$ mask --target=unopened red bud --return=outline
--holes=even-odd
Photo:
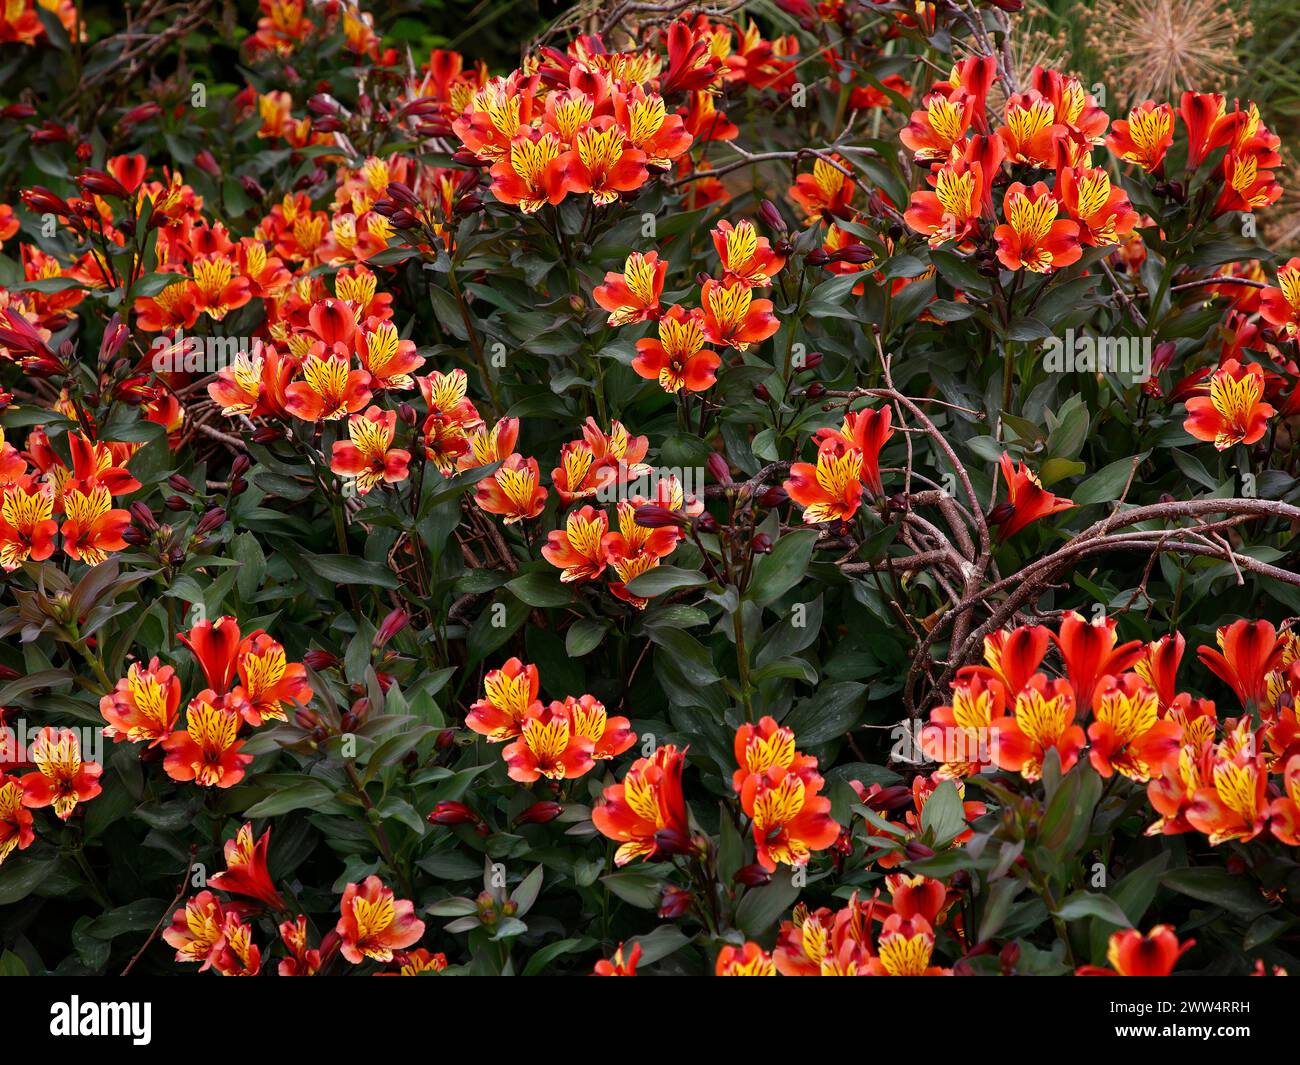
[[[911,789],[904,785],[894,785],[884,787],[872,794],[867,795],[864,799],[864,805],[877,812],[886,812],[898,809],[911,803],[912,795]]]
[[[563,806],[557,802],[549,801],[539,801],[526,809],[515,818],[515,824],[546,824],[558,817],[563,811]]]
[[[699,516],[696,520],[696,527],[701,532],[711,534],[717,532],[719,527],[717,521],[712,514],[706,511]]]
[[[408,210],[404,209],[399,209],[392,214],[390,220],[397,229],[407,230],[419,227],[419,220],[415,214]]]
[[[656,504],[644,504],[636,508],[634,514],[636,524],[644,528],[654,529],[672,527],[684,527],[687,521],[681,513]]]
[[[414,407],[408,402],[403,402],[399,404],[397,411],[400,419],[407,426],[414,426],[418,419],[418,413]]]
[[[1020,958],[1021,951],[1018,943],[1013,941],[1006,944],[999,954],[999,966],[1005,974],[1013,973]]]
[[[461,166],[478,167],[485,166],[484,161],[479,159],[477,155],[467,149],[461,149],[452,155],[452,161]]]
[[[688,835],[672,828],[659,829],[654,838],[655,856],[659,858],[675,855],[681,855],[691,853],[693,849],[693,843]]]
[[[402,608],[395,608],[385,618],[379,627],[373,641],[373,648],[382,648],[396,635],[406,627],[410,620],[410,614]]]
[[[177,512],[187,510],[190,506],[183,498],[178,495],[171,495],[165,501],[165,506],[170,510]]]
[[[252,198],[256,200],[263,200],[266,196],[266,192],[262,185],[254,178],[245,174],[239,178],[240,183],[244,191]]]
[[[412,189],[405,183],[398,181],[390,181],[387,187],[387,195],[395,203],[413,210],[419,210],[420,202]]]
[[[787,501],[788,497],[787,493],[781,487],[773,486],[766,489],[759,495],[758,500],[761,506],[768,508],[772,508],[780,505]]]
[[[731,476],[729,464],[724,456],[717,452],[711,452],[706,461],[707,470],[714,482],[725,485],[733,484]]]
[[[441,825],[454,825],[472,823],[476,823],[482,819],[479,814],[463,803],[452,801],[441,801],[427,817],[429,823]]]
[[[236,477],[230,482],[228,491],[230,496],[237,496],[242,494],[248,489],[248,483],[243,477]]]
[[[340,663],[338,657],[327,651],[314,649],[306,652],[303,658],[303,662],[314,671],[319,672],[334,667]]]
[[[865,245],[855,244],[840,249],[830,254],[829,259],[834,262],[860,265],[872,262],[875,254]]]
[[[0,118],[16,120],[31,118],[35,116],[37,112],[35,107],[29,104],[23,103],[14,103],[6,106],[0,110]]]
[[[696,274],[695,279],[696,284],[702,287],[712,279],[710,274],[705,271],[701,271]]]
[[[759,554],[766,554],[771,552],[773,545],[770,536],[764,533],[756,534],[751,542],[754,553]]]
[[[788,238],[780,238],[773,244],[773,248],[776,253],[784,257],[788,257],[794,252],[794,245]]]
[[[37,186],[21,192],[20,197],[23,201],[34,213],[51,213],[64,217],[70,216],[72,210],[67,201],[42,186]]]
[[[122,539],[127,543],[133,546],[144,546],[148,544],[151,538],[149,533],[141,529],[134,526],[127,526],[120,534]]]
[[[759,216],[765,225],[778,232],[784,234],[788,229],[787,225],[779,210],[771,200],[764,200],[759,209]]]
[[[88,169],[75,179],[78,186],[89,194],[124,199],[129,195],[125,187],[113,176],[103,171],[95,169]]]
[[[753,394],[756,400],[766,403],[771,401],[771,393],[765,385],[760,383],[753,390]]]
[[[805,255],[805,262],[810,266],[823,266],[830,262],[830,255],[821,248],[814,248]]]
[[[435,741],[435,746],[442,750],[446,750],[454,744],[455,740],[455,730],[451,729],[444,729],[438,735]]]
[[[755,863],[739,868],[732,879],[737,883],[752,888],[761,887],[769,883],[772,878],[772,873],[759,864]]]
[[[317,93],[309,98],[306,105],[308,110],[317,115],[328,115],[340,113],[340,106],[334,98],[326,93]]]
[[[818,399],[826,393],[826,387],[820,382],[812,382],[805,391],[808,398],[814,400]]]
[[[226,510],[221,507],[213,507],[204,513],[195,527],[195,534],[200,535],[205,535],[221,527],[226,522]]]
[[[254,431],[251,438],[255,443],[262,444],[268,444],[285,438],[283,429],[272,426],[262,426]]]
[[[221,168],[212,152],[207,149],[203,149],[195,156],[195,164],[202,170],[210,176],[214,178],[220,178],[222,174]]]
[[[808,369],[815,369],[821,365],[824,360],[823,352],[817,351],[807,353],[804,357],[803,368]]]
[[[178,473],[171,475],[168,479],[168,485],[178,492],[184,492],[190,494],[194,494],[195,490],[193,485],[185,476]]]
[[[162,114],[162,107],[156,102],[152,101],[137,106],[126,112],[119,121],[122,126],[132,126],[156,118]]]
[[[142,501],[137,501],[132,503],[128,509],[135,524],[145,531],[152,532],[158,528],[158,524],[150,508]]]
[[[315,132],[326,133],[340,132],[346,128],[344,123],[338,116],[326,116],[314,120],[312,125]]]
[[[916,861],[927,858],[933,857],[935,852],[928,846],[915,840],[907,843],[904,850],[908,860],[912,861]]]
[[[232,461],[231,470],[232,477],[240,477],[250,469],[252,462],[251,458],[245,453],[241,453]]]

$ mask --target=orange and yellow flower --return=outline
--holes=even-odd
[[[1226,450],[1237,444],[1253,444],[1263,437],[1269,420],[1275,412],[1270,404],[1263,402],[1265,376],[1262,367],[1256,364],[1243,365],[1231,358],[1212,374],[1208,386],[1208,394],[1187,399],[1186,406],[1188,415],[1183,424],[1184,429],[1196,439],[1212,442],[1217,450]]]
[[[101,793],[102,765],[82,759],[78,734],[73,729],[41,728],[27,755],[38,771],[21,777],[24,805],[30,808],[52,807],[57,817],[66,821],[79,803],[88,801]]]
[[[660,260],[656,252],[632,252],[627,257],[622,273],[607,272],[604,283],[593,289],[593,297],[597,304],[609,312],[608,325],[619,326],[656,319],[660,312],[660,300],[668,264],[666,260]]]
[[[535,458],[524,459],[520,454],[511,454],[491,476],[477,483],[474,502],[484,511],[502,516],[506,525],[513,524],[540,514],[545,504],[547,490],[539,484],[539,468]]]
[[[117,682],[115,689],[100,699],[100,713],[108,723],[103,733],[116,742],[145,742],[154,747],[169,735],[176,721],[181,695],[181,684],[172,667],[161,665],[155,656],[146,667],[137,662],[130,666],[127,676]]]
[[[498,669],[489,671],[484,678],[484,696],[472,705],[466,719],[467,726],[492,742],[499,742],[519,736],[523,722],[542,710],[542,705],[538,699],[539,674],[536,666],[522,663],[519,658],[510,658]]]
[[[862,452],[841,439],[829,438],[819,446],[816,464],[797,462],[791,465],[790,478],[784,484],[784,489],[793,501],[804,508],[803,519],[806,524],[848,520],[856,514],[860,504],[863,488],[861,477],[863,464]]]
[[[358,493],[364,495],[381,483],[394,484],[407,480],[410,453],[403,449],[392,447],[396,424],[397,412],[372,406],[362,414],[354,414],[348,418],[348,441],[337,441],[333,444],[330,468],[335,473],[349,478],[355,485]]]
[[[204,690],[189,704],[186,716],[187,730],[173,732],[161,742],[165,750],[164,769],[172,779],[183,782],[192,781],[203,787],[230,788],[243,779],[247,765],[253,761],[253,756],[239,752],[245,743],[237,738],[241,718],[239,714],[226,708],[214,691]]]
[[[620,783],[605,788],[600,803],[592,810],[592,821],[601,834],[619,843],[615,858],[615,865],[623,866],[637,858],[653,858],[666,850],[670,853],[688,846],[690,829],[681,781],[686,752],[672,745],[658,747],[653,756],[636,759]]]
[[[341,916],[334,929],[340,940],[340,951],[344,958],[355,965],[368,959],[383,963],[392,962],[395,952],[413,945],[424,934],[425,926],[414,914],[412,901],[395,899],[393,892],[383,884],[378,876],[370,875],[361,885],[348,883],[340,904]]]
[[[637,341],[632,367],[639,376],[649,380],[657,380],[666,393],[675,393],[684,388],[690,391],[704,391],[716,382],[716,372],[722,358],[710,348],[706,348],[702,314],[698,311],[690,312],[679,306],[674,306],[658,320],[658,338],[644,338]]]

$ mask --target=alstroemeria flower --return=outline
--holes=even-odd
[[[1007,690],[1002,681],[986,673],[973,670],[953,681],[949,705],[939,706],[931,711],[928,725],[921,732],[920,745],[927,758],[942,763],[934,775],[940,779],[954,779],[979,772],[993,763],[992,753],[997,742],[1000,728],[1005,723],[1008,698]]]
[[[1112,934],[1108,942],[1107,959],[1112,967],[1081,966],[1075,973],[1081,976],[1107,976],[1146,977],[1169,976],[1183,953],[1195,945],[1195,939],[1180,943],[1173,927],[1164,924],[1155,926],[1145,935],[1137,929],[1123,929]]]
[[[1167,763],[1178,756],[1183,729],[1174,721],[1159,718],[1159,699],[1154,689],[1135,673],[1126,673],[1118,677],[1108,676],[1095,688],[1094,703],[1095,720],[1088,728],[1090,762],[1100,775],[1107,778],[1116,772],[1141,784],[1162,773]]]
[[[567,166],[568,189],[576,193],[589,193],[595,206],[604,206],[617,201],[620,193],[634,190],[642,186],[648,178],[645,153],[631,145],[612,117],[606,116],[595,120],[577,133]]]
[[[1096,686],[1107,675],[1119,675],[1134,667],[1143,654],[1144,648],[1141,641],[1133,640],[1117,646],[1115,618],[1103,617],[1091,622],[1073,610],[1062,616],[1058,634],[1052,636],[1060,651],[1078,704],[1085,708],[1093,704]]]
[[[613,420],[608,436],[603,432],[593,417],[584,422],[581,441],[569,441],[560,450],[560,466],[552,470],[552,482],[560,498],[566,503],[594,495],[599,491],[637,480],[652,473],[651,467],[643,462],[649,446],[647,436],[632,436],[621,422]]]
[[[576,735],[590,740],[593,746],[592,757],[596,760],[608,760],[627,750],[634,744],[636,737],[627,718],[620,716],[609,716],[603,703],[587,693],[579,697],[568,696],[562,704],[553,703],[552,708],[560,704]]]
[[[414,380],[411,375],[421,367],[425,360],[418,354],[414,341],[400,338],[393,322],[371,318],[367,321],[358,346],[358,354],[362,367],[370,375],[372,387],[378,389],[405,390],[414,387]]]
[[[287,391],[295,365],[292,360],[282,358],[275,347],[258,341],[251,353],[238,351],[230,364],[221,368],[207,388],[208,395],[225,416],[245,415],[249,417],[287,417]]]
[[[187,730],[173,732],[161,742],[165,750],[164,769],[172,779],[183,782],[192,781],[204,787],[230,788],[243,779],[247,765],[252,762],[254,756],[240,753],[245,741],[236,739],[242,718],[239,714],[224,707],[220,698],[212,690],[206,690],[192,700],[187,710]]]
[[[521,725],[519,737],[502,751],[510,779],[529,784],[543,776],[552,780],[573,779],[582,776],[594,766],[594,743],[590,738],[579,734],[575,728],[566,705],[555,701],[550,706],[530,714]]]
[[[1251,621],[1242,619],[1216,629],[1217,649],[1203,646],[1198,648],[1198,656],[1202,663],[1233,689],[1245,710],[1249,713],[1265,704],[1268,694],[1268,677],[1282,663],[1286,643],[1271,623],[1263,620]]]
[[[803,208],[809,221],[820,221],[824,216],[833,217],[844,216],[848,211],[855,187],[854,181],[840,168],[844,163],[836,159],[837,166],[820,157],[815,160],[812,174],[798,174],[789,192],[791,198]]]
[[[870,408],[847,412],[839,429],[828,428],[820,429],[814,435],[814,442],[819,448],[827,440],[838,436],[858,451],[862,457],[861,477],[865,485],[878,498],[884,493],[879,468],[880,452],[893,435],[891,407],[885,406],[874,409]]]
[[[829,816],[831,801],[818,794],[824,782],[817,772],[815,759],[796,757],[790,767],[774,764],[760,773],[751,773],[745,778],[740,791],[741,807],[752,820],[753,836],[759,864],[772,873],[779,864],[798,866],[807,864],[813,851],[823,850],[831,846],[839,836],[841,826]]]
[[[876,956],[867,961],[867,974],[875,976],[951,976],[951,970],[929,964],[932,956],[935,940],[934,932],[929,922],[919,915],[907,919],[896,913],[886,918],[877,939]]]
[[[518,437],[519,423],[518,418],[503,418],[489,428],[485,424],[481,424],[468,435],[469,451],[460,457],[457,464],[460,469],[472,469],[504,460],[514,452]]]
[[[63,494],[65,517],[62,527],[64,553],[92,567],[105,560],[110,552],[120,551],[127,546],[121,534],[132,523],[129,512],[122,509],[113,509],[109,489],[101,484],[84,491],[71,486]]]
[[[1270,829],[1274,837],[1291,847],[1300,846],[1300,754],[1291,757],[1286,763],[1283,776],[1283,794],[1271,802],[1270,809]],[[0,786],[0,860],[3,860],[4,848],[3,833],[4,815],[3,788]]]
[[[506,525],[513,524],[541,514],[548,492],[539,483],[540,476],[537,461],[533,458],[524,459],[520,454],[511,454],[493,474],[476,485],[475,502],[484,511],[502,516]]]
[[[637,85],[629,92],[616,92],[611,96],[614,114],[630,145],[644,154],[646,165],[666,170],[688,150],[694,138],[679,114],[669,114],[661,96],[655,93],[646,93]]]
[[[1206,835],[1212,847],[1228,841],[1248,842],[1267,830],[1269,815],[1267,754],[1260,746],[1252,732],[1250,718],[1243,717],[1234,730],[1213,747],[1208,773],[1202,780],[1185,812],[1186,821],[1196,830]]]
[[[1069,135],[1067,128],[1056,121],[1053,104],[1034,89],[1025,93],[1012,95],[1007,102],[1005,112],[1006,124],[997,131],[1006,152],[1006,159],[1013,164],[1021,163],[1039,167],[1053,167],[1057,160],[1059,142]]]
[[[444,476],[449,476],[470,449],[469,433],[482,426],[483,422],[472,402],[467,398],[468,380],[465,370],[457,369],[446,373],[436,372],[418,379],[419,388],[428,408],[428,414],[422,426],[426,457],[432,460]]]
[[[921,190],[912,193],[908,208],[903,215],[904,221],[914,232],[926,236],[932,248],[951,241],[965,242],[975,230],[982,215],[992,209],[984,203],[988,181],[982,163],[961,158],[940,166],[928,179],[935,191]]]
[[[724,272],[723,281],[726,285],[737,282],[750,286],[769,286],[785,264],[785,257],[777,254],[773,251],[767,238],[758,236],[753,223],[746,218],[734,226],[724,218],[710,234]]]
[[[592,811],[592,821],[601,834],[620,843],[615,855],[615,864],[622,867],[638,857],[647,858],[655,857],[666,843],[673,848],[685,844],[689,837],[689,822],[681,782],[686,750],[663,744],[651,757],[636,759],[620,783],[605,788],[600,802]]]
[[[1083,253],[1079,243],[1079,225],[1073,221],[1057,218],[1060,204],[1044,182],[1038,182],[1031,189],[1016,181],[1008,187],[1003,202],[1006,221],[994,229],[998,259],[1009,270],[1025,269],[1037,273],[1046,273],[1077,262]]]
[[[1252,444],[1263,438],[1268,420],[1276,412],[1271,405],[1262,401],[1265,388],[1265,376],[1262,367],[1256,364],[1243,365],[1235,360],[1228,360],[1209,378],[1208,395],[1189,398],[1186,403],[1188,415],[1183,424],[1184,429],[1196,439],[1212,442],[1217,450],[1226,450],[1239,443]]]
[[[75,730],[46,727],[41,729],[28,751],[28,757],[38,771],[21,777],[24,793],[23,804],[30,808],[52,807],[59,818],[66,821],[79,803],[88,801],[101,793],[102,787],[99,781],[103,769],[99,763],[82,760],[78,735]]]
[[[20,780],[0,774],[0,866],[14,850],[23,850],[30,846],[35,837],[32,827],[33,817],[24,804],[24,790]]]
[[[55,553],[54,539],[59,525],[52,519],[53,505],[53,491],[47,486],[27,487],[15,485],[4,488],[0,511],[0,567],[7,571],[13,570],[26,561],[43,561]]]
[[[175,961],[202,964],[200,971],[205,971],[212,966],[215,952],[223,945],[227,911],[219,899],[210,891],[204,890],[187,901],[184,907],[175,911],[170,926],[162,931],[162,939],[176,950]]]
[[[365,407],[372,397],[370,374],[361,369],[352,369],[349,357],[335,353],[322,357],[314,353],[308,355],[300,367],[302,379],[288,385],[286,391],[286,408],[289,414],[301,420],[313,422],[340,419]]]
[[[790,470],[791,477],[782,486],[792,500],[804,508],[803,519],[806,524],[849,519],[855,515],[860,505],[862,490],[861,475],[863,460],[861,451],[840,439],[830,438],[819,447],[816,465],[800,462],[793,463]]]
[[[256,727],[268,720],[286,720],[285,706],[304,706],[311,701],[313,693],[303,663],[288,663],[283,645],[265,633],[258,630],[241,642],[237,663],[237,670],[240,683],[231,694],[231,702],[248,724]]]
[[[1260,315],[1288,339],[1295,339],[1300,330],[1300,258],[1293,258],[1277,270],[1278,287],[1267,287],[1260,292]]]
[[[251,287],[248,279],[237,272],[237,264],[231,259],[223,255],[197,257],[190,265],[193,281],[194,306],[214,320],[220,321],[231,311],[244,305],[252,299]]]
[[[1050,681],[1042,674],[1035,674],[1016,698],[1013,717],[1000,722],[992,754],[993,760],[1004,770],[1020,773],[1026,780],[1035,781],[1041,778],[1044,758],[1048,750],[1055,749],[1059,755],[1062,773],[1075,766],[1084,743],[1084,730],[1075,723],[1076,706],[1074,692],[1069,683],[1061,679]]]
[[[445,953],[433,953],[423,948],[419,948],[413,951],[401,951],[395,953],[395,963],[398,967],[396,971],[383,973],[377,975],[386,976],[414,977],[429,973],[438,973],[444,971],[448,964]]]
[[[466,719],[467,726],[493,743],[519,736],[523,721],[541,711],[542,705],[538,699],[539,674],[536,666],[523,664],[518,658],[510,658],[498,669],[489,671],[484,677],[484,698],[477,700],[471,707]]]
[[[318,972],[321,964],[321,951],[317,949],[309,949],[307,936],[308,926],[307,918],[302,914],[293,919],[282,922],[279,926],[280,937],[289,953],[289,957],[280,961],[277,970],[279,976],[313,976]]]
[[[530,135],[524,130],[511,141],[506,155],[491,168],[492,183],[491,192],[502,203],[517,204],[523,213],[535,213],[545,203],[558,204],[571,188],[571,178],[568,169],[572,157],[563,151],[559,137],[552,133]]]
[[[127,677],[119,680],[113,691],[102,697],[99,704],[101,714],[108,723],[103,734],[117,742],[148,742],[150,746],[156,746],[169,734],[176,721],[181,695],[181,684],[171,666],[160,666],[158,657],[153,657],[146,668],[137,661],[129,667]]]
[[[753,344],[768,338],[778,331],[780,324],[773,313],[773,303],[769,300],[753,298],[751,289],[746,284],[734,283],[725,285],[711,278],[701,288],[702,317],[701,327],[705,336],[713,344],[733,347],[738,351],[745,351]]]
[[[602,959],[596,962],[592,975],[602,977],[636,977],[636,968],[642,953],[641,943],[633,943],[629,950],[625,950],[625,944],[621,943],[610,959]]]
[[[235,838],[227,841],[223,849],[227,869],[209,878],[209,885],[225,892],[247,896],[259,900],[273,911],[285,910],[285,905],[271,879],[268,866],[269,826],[255,842],[251,823],[245,823],[238,831]]]
[[[632,367],[640,377],[658,382],[665,392],[675,393],[685,388],[689,391],[704,391],[716,383],[716,371],[722,359],[715,351],[706,347],[700,311],[687,311],[679,306],[674,306],[658,320],[658,339],[648,337],[637,341]]]
[[[771,716],[763,716],[757,725],[746,723],[739,726],[734,737],[733,750],[739,768],[733,773],[732,784],[735,791],[740,792],[749,776],[753,774],[761,774],[774,767],[789,769],[794,765],[797,755],[794,733],[790,728],[781,726]],[[816,765],[815,758],[812,762],[814,769]]]
[[[1148,99],[1129,112],[1127,120],[1120,119],[1113,122],[1106,143],[1110,150],[1122,160],[1135,164],[1148,173],[1160,172],[1165,155],[1173,140],[1174,117],[1172,108],[1166,103],[1158,104]]]
[[[912,151],[915,160],[922,163],[946,159],[950,156],[953,146],[964,139],[971,125],[975,100],[961,92],[952,93],[934,92],[923,98],[923,108],[912,112],[909,122],[899,133],[899,138],[906,147]]]
[[[1073,507],[1072,501],[1063,497],[1058,497],[1043,488],[1038,478],[1023,462],[1017,467],[1010,455],[1004,453],[1000,461],[1000,468],[1007,487],[1007,500],[1005,505],[1010,507],[1010,514],[999,524],[998,537],[1004,539],[1014,534],[1033,522]]]
[[[210,956],[212,966],[220,975],[228,977],[247,977],[259,975],[261,966],[261,950],[252,940],[252,928],[235,912],[227,911],[222,927],[221,940]]]
[[[396,900],[393,892],[384,885],[378,876],[370,875],[362,885],[348,883],[341,901],[341,916],[335,928],[341,940],[340,952],[352,964],[361,964],[366,958],[383,963],[392,962],[395,951],[412,946],[424,933],[426,925],[415,917],[413,903],[408,900]]]
[[[719,953],[715,965],[715,976],[738,977],[777,976],[777,971],[772,956],[763,950],[756,942],[746,942],[743,947],[724,946]]]
[[[596,303],[609,312],[608,324],[612,327],[656,319],[660,312],[660,298],[668,265],[667,260],[660,260],[656,252],[633,252],[628,255],[622,274],[607,271],[604,283],[594,288],[593,297]]]
[[[242,637],[237,619],[225,614],[215,622],[204,620],[196,623],[188,633],[178,634],[178,638],[192,653],[202,668],[209,687],[220,694],[229,690],[237,671],[237,661],[241,646]]]
[[[1079,239],[1084,244],[1095,247],[1113,246],[1132,232],[1139,219],[1123,189],[1111,183],[1109,175],[1104,168],[1064,167],[1058,173],[1055,192],[1069,216],[1079,224]]]
[[[1176,677],[1185,649],[1185,640],[1181,633],[1175,632],[1147,644],[1142,656],[1135,661],[1132,667],[1156,692],[1160,709],[1165,710],[1172,706],[1177,696]]]
[[[564,582],[592,580],[600,576],[606,566],[606,556],[602,541],[608,530],[608,515],[589,506],[583,507],[567,515],[565,529],[550,531],[547,543],[540,549],[544,558],[562,571],[560,579]]]
[[[366,494],[380,483],[396,484],[407,479],[410,453],[403,449],[392,447],[396,424],[396,412],[371,406],[363,414],[350,416],[348,420],[349,441],[337,441],[333,444],[330,468],[335,473],[352,479],[359,494]]]

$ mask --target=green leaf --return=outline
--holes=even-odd
[[[395,589],[400,585],[397,576],[384,564],[348,555],[333,554],[313,555],[304,553],[304,557],[310,568],[321,576],[337,585],[370,585],[388,589]]]
[[[761,557],[754,567],[754,574],[745,593],[746,597],[760,606],[765,606],[777,599],[804,579],[811,561],[814,545],[819,535],[816,530],[808,529],[789,533],[777,539],[770,553]]]
[[[572,591],[559,581],[558,571],[526,573],[507,582],[506,587],[519,599],[530,606],[539,607],[556,607],[565,605],[572,601]]]
[[[794,730],[798,743],[802,746],[813,746],[841,737],[853,727],[861,717],[864,708],[866,684],[849,681],[824,685],[813,695],[799,702],[781,723]]]
[[[1234,876],[1225,869],[1207,867],[1174,869],[1161,876],[1161,883],[1166,887],[1200,901],[1215,905],[1247,920],[1252,920],[1271,909],[1252,886],[1248,879]]]
[[[243,813],[246,818],[268,817],[303,808],[312,808],[335,797],[335,790],[321,780],[309,778],[285,788],[247,808]]]
[[[1111,463],[1083,482],[1071,495],[1071,501],[1077,506],[1112,502],[1120,498],[1131,475],[1136,481],[1135,466],[1140,465],[1151,452],[1147,451],[1139,455],[1123,458]]]
[[[588,619],[581,619],[573,624],[566,632],[565,648],[568,655],[573,658],[579,658],[589,653],[599,645],[608,631],[608,624]]]
[[[1077,891],[1065,899],[1054,914],[1064,920],[1078,920],[1089,917],[1099,918],[1111,924],[1124,928],[1132,927],[1130,920],[1117,902],[1110,897],[1085,891]]]
[[[766,932],[782,918],[798,898],[801,889],[794,885],[791,873],[782,868],[775,874],[770,882],[762,887],[748,889],[737,907],[735,917],[736,927],[750,937],[756,937]]]
[[[633,594],[645,598],[651,598],[682,589],[697,587],[708,583],[708,579],[703,573],[681,569],[677,567],[661,565],[645,572],[627,583],[627,590]]]

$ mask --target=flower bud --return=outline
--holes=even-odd
[[[304,664],[314,671],[318,672],[338,665],[340,660],[333,654],[327,651],[316,649],[306,651],[303,657]]]
[[[788,500],[788,496],[784,489],[778,486],[772,486],[767,488],[759,495],[758,500],[759,504],[764,507],[769,509],[780,505]]]
[[[232,463],[231,470],[232,477],[240,477],[250,469],[252,462],[251,458],[245,453],[241,453],[235,457]]]
[[[479,814],[463,803],[452,801],[440,801],[426,819],[432,824],[443,825],[454,825],[480,822],[481,818]]]
[[[225,523],[227,515],[225,509],[221,507],[213,507],[204,513],[195,527],[195,534],[200,535],[205,535],[219,528]]]
[[[706,467],[711,478],[718,484],[729,485],[733,483],[730,472],[729,464],[724,456],[718,452],[711,452],[706,462]]]
[[[1015,514],[1015,506],[1008,500],[998,504],[991,509],[986,516],[987,523],[991,525],[999,525],[1009,520]]]
[[[752,549],[755,554],[766,554],[771,552],[773,546],[771,537],[764,533],[760,533],[755,535],[752,541]]]
[[[772,398],[769,389],[761,383],[753,389],[753,395],[755,399],[765,403],[770,402]]]
[[[373,641],[373,648],[382,648],[409,623],[410,617],[409,613],[401,608],[396,608],[388,614],[379,627]]]
[[[915,840],[911,840],[905,847],[905,854],[908,860],[915,861],[935,856],[932,848]]]
[[[761,887],[769,883],[772,878],[772,874],[760,864],[755,863],[739,868],[733,878],[734,882],[752,888]]]
[[[661,919],[669,920],[681,917],[689,910],[691,899],[690,893],[675,885],[668,884],[663,888],[658,915]]]
[[[177,512],[183,511],[188,509],[189,505],[183,498],[178,495],[171,495],[165,501],[165,506],[170,510]]]
[[[660,528],[673,527],[682,528],[687,524],[686,520],[680,513],[656,504],[643,504],[635,509],[635,521],[638,526],[655,529]]]
[[[823,248],[814,248],[805,255],[805,261],[808,266],[823,266],[830,262],[830,256]]]
[[[558,817],[563,811],[563,806],[557,802],[549,801],[539,801],[521,812],[514,820],[515,825],[528,824],[546,824]]]
[[[255,443],[262,444],[268,444],[284,438],[284,431],[280,428],[272,426],[263,426],[255,430],[251,438]]]
[[[718,522],[711,513],[705,511],[695,520],[696,528],[701,532],[711,534],[716,533],[719,528]]]
[[[771,200],[764,200],[759,209],[759,216],[763,223],[773,230],[783,234],[788,231],[787,225],[779,210]]]

